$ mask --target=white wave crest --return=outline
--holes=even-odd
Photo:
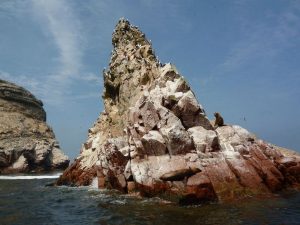
[[[0,176],[0,180],[23,180],[40,179],[55,179],[59,178],[59,176],[63,173],[55,173],[57,174],[41,175],[4,175]]]

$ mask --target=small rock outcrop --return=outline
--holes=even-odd
[[[53,131],[46,123],[46,114],[43,108],[43,103],[37,99],[28,91],[21,87],[9,82],[0,79],[0,174],[6,174],[11,173],[38,172],[47,171],[55,169],[65,169],[69,163],[68,157],[60,150],[59,145],[55,138]]]
[[[89,185],[96,178],[99,188],[112,188],[127,193],[136,191],[145,196],[161,195],[178,198],[181,203],[191,203],[212,200],[228,200],[255,195],[271,193],[290,186],[297,186],[300,181],[300,157],[261,140],[240,126],[232,125],[227,125],[214,128],[208,119],[203,108],[198,102],[188,83],[171,64],[162,65],[155,56],[151,44],[137,27],[130,25],[128,21],[121,19],[117,25],[113,34],[113,50],[108,70],[104,71],[104,110],[94,125],[89,131],[88,140],[83,145],[80,154],[74,163],[64,173],[56,184],[79,185]]]

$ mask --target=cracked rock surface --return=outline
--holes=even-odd
[[[4,174],[13,173],[36,172],[48,171],[55,169],[65,169],[69,163],[68,157],[62,152],[51,128],[46,123],[46,114],[43,108],[42,102],[34,97],[30,92],[21,87],[9,82],[0,79],[0,173]]]
[[[275,146],[259,139],[240,126],[230,125],[214,128],[208,119],[203,108],[196,98],[188,83],[171,64],[161,64],[156,57],[150,43],[145,36],[137,27],[130,25],[128,21],[121,19],[116,26],[112,39],[113,49],[109,67],[103,74],[104,80],[104,91],[103,95],[104,109],[93,127],[89,130],[88,139],[83,145],[81,151],[74,164],[70,166],[58,180],[57,184],[80,185],[89,185],[94,179],[98,180],[98,188],[112,188],[127,193],[138,192],[145,196],[152,196],[161,195],[175,197],[182,203],[191,203],[215,200],[229,200],[242,198],[255,195],[268,194],[285,188],[298,186],[300,181],[300,158],[298,154]]]

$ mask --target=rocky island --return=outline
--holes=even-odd
[[[9,82],[0,79],[0,174],[35,172],[43,172],[58,169],[65,169],[69,164],[68,158],[60,149],[59,145],[51,128],[46,123],[46,113],[43,107],[43,103],[37,99],[28,91],[21,87]]]
[[[137,27],[131,25],[127,20],[121,19],[116,26],[112,39],[113,50],[108,69],[103,72],[104,86],[103,100],[104,104],[104,110],[100,115],[93,127],[89,129],[88,140],[83,144],[79,155],[75,161],[63,174],[56,183],[60,185],[90,185],[93,181],[97,181],[98,187],[116,189],[124,193],[138,192],[143,196],[165,196],[176,199],[183,203],[190,203],[216,200],[223,201],[244,198],[250,196],[264,195],[282,190],[288,187],[299,187],[300,179],[300,156],[295,152],[283,149],[261,140],[245,129],[236,125],[213,126],[208,119],[203,107],[199,103],[186,80],[179,73],[173,65],[160,63],[155,55],[151,44]]]

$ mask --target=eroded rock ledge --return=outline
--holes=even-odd
[[[21,87],[9,82],[0,79],[0,173],[4,174],[11,173],[38,172],[47,171],[55,169],[64,169],[68,166],[69,162],[68,158],[63,153],[60,149],[52,130],[46,123],[46,114],[43,108],[43,103],[37,99],[28,91]]]
[[[99,188],[110,188],[117,189],[125,193],[138,192],[145,196],[165,195],[170,197],[174,196],[184,203],[190,203],[211,200],[228,200],[275,192],[284,188],[299,185],[300,179],[300,157],[296,153],[292,154],[289,150],[283,151],[279,148],[259,139],[241,127],[234,125],[223,126],[214,129],[210,123],[203,108],[198,102],[192,90],[185,80],[171,64],[161,65],[157,59],[150,43],[145,36],[137,27],[130,25],[128,21],[121,19],[116,26],[112,39],[114,47],[108,70],[103,72],[105,87],[103,97],[105,109],[89,132],[88,139],[83,145],[81,151],[74,164],[70,166],[58,180],[57,184],[78,185],[89,185],[93,180],[97,179]]]

